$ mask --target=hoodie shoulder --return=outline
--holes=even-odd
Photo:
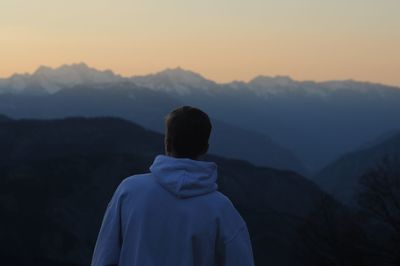
[[[222,193],[217,190],[214,194],[216,198],[214,202],[216,203],[216,210],[218,214],[219,220],[222,225],[222,236],[226,242],[233,238],[238,232],[247,226],[245,222],[236,208],[228,197]]]
[[[154,182],[151,177],[151,173],[146,173],[144,174],[138,174],[126,177],[127,178],[123,179],[117,189],[117,192],[118,190],[120,194],[128,194],[138,189],[142,190],[146,188],[151,186],[151,183],[155,183]]]
[[[234,208],[233,204],[229,198],[224,194],[221,192],[217,190],[210,194],[214,199],[214,200],[220,208]]]
[[[121,183],[122,184],[126,185],[124,186],[129,186],[133,183],[137,183],[146,182],[148,181],[151,175],[151,173],[145,173],[141,174],[137,174],[126,177]]]
[[[220,208],[234,213],[239,214],[236,208],[232,202],[226,195],[219,191],[215,191],[217,192],[215,193],[217,198],[220,203]]]

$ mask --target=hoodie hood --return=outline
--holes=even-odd
[[[159,184],[176,196],[182,198],[193,197],[209,193],[215,191],[217,188],[217,165],[212,162],[198,161],[185,158],[176,158],[164,155],[158,155],[150,167],[150,171],[154,176]]]

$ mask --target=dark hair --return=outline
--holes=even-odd
[[[188,106],[184,106],[174,110],[167,115],[166,120],[166,151],[172,153],[174,157],[185,158],[195,158],[207,152],[209,139],[212,127],[210,120],[207,114],[196,108]]]

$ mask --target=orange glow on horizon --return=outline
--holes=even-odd
[[[208,78],[222,83],[237,80],[247,81],[258,75],[287,75],[298,80],[336,80],[351,79],[400,86],[400,17],[397,13],[400,8],[400,0],[355,0],[347,1],[295,0],[273,1],[250,0],[246,2],[235,0],[222,0],[186,1],[178,0],[164,1],[92,0],[80,1],[42,0],[40,4],[19,0],[3,0],[0,9],[0,77],[7,77],[15,73],[33,72],[39,65],[57,67],[63,64],[82,62],[99,69],[110,69],[124,76],[143,75],[178,66],[197,72]]]

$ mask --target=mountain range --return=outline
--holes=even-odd
[[[396,89],[396,87],[366,82],[359,82],[352,80],[318,82],[310,81],[296,81],[287,76],[257,76],[248,82],[238,81],[234,81],[227,83],[218,83],[205,78],[201,75],[192,71],[184,69],[180,67],[173,68],[169,68],[157,73],[141,76],[124,77],[115,73],[111,70],[98,70],[89,66],[83,62],[69,65],[63,65],[57,68],[53,68],[45,66],[41,66],[31,74],[14,74],[8,78],[0,78],[0,93],[31,93],[40,88],[43,93],[54,93],[66,87],[73,87],[77,85],[89,85],[109,83],[116,83],[130,81],[139,86],[167,92],[186,95],[200,89],[211,92],[221,86],[227,86],[234,90],[247,89],[260,96],[267,97],[273,95],[292,92],[299,93],[308,93],[316,95],[314,96],[326,97],[330,94],[342,90],[348,90],[366,93],[374,93],[386,97],[385,92],[390,93],[391,89]]]
[[[32,74],[17,74],[5,79],[0,79],[0,112],[15,118],[58,118],[73,115],[94,116],[103,115],[123,117],[150,129],[162,132],[162,117],[173,108],[180,105],[193,105],[204,109],[214,120],[252,134],[245,137],[240,134],[236,134],[247,140],[260,139],[253,136],[265,136],[264,140],[272,141],[275,147],[280,147],[278,154],[291,154],[283,157],[270,159],[274,156],[267,152],[269,146],[262,146],[266,154],[260,155],[245,156],[240,153],[242,147],[237,147],[236,151],[230,151],[231,155],[236,153],[235,158],[248,160],[256,164],[294,170],[303,173],[314,174],[340,156],[355,149],[367,141],[390,131],[400,129],[398,118],[400,111],[400,89],[392,86],[350,80],[321,82],[305,81],[296,81],[286,76],[258,76],[248,82],[236,81],[223,84],[209,80],[194,72],[180,68],[170,69],[146,76],[122,77],[109,70],[99,71],[82,63],[71,65],[64,65],[58,68],[41,67]],[[253,142],[248,144],[248,149],[258,150],[258,143]],[[221,152],[213,151],[221,155],[228,155],[226,150]],[[259,157],[267,158],[261,164]],[[271,164],[270,161],[281,161],[277,164]],[[277,150],[271,147],[271,151]]]
[[[48,93],[54,93],[66,87],[69,88],[77,85],[88,84],[97,84],[114,82],[118,82],[124,80],[121,76],[114,74],[111,70],[100,71],[89,67],[83,63],[68,65],[63,65],[56,69],[44,66],[40,66],[33,74],[15,74],[6,79],[0,79],[0,93]]]
[[[111,116],[123,118],[139,124],[149,129],[164,133],[164,118],[166,114],[176,107],[185,104],[175,99],[165,92],[158,92],[148,89],[139,87],[131,83],[120,83],[118,84],[84,85],[62,90],[56,93],[47,95],[5,94],[0,96],[0,110],[8,110],[7,114],[16,117],[44,118],[48,119],[75,116],[95,117],[100,116]],[[289,169],[302,173],[306,171],[300,160],[289,150],[277,144],[266,135],[241,128],[216,119],[212,119],[213,129],[210,141],[210,151],[218,155],[250,161],[257,165],[274,167],[280,169]]]

